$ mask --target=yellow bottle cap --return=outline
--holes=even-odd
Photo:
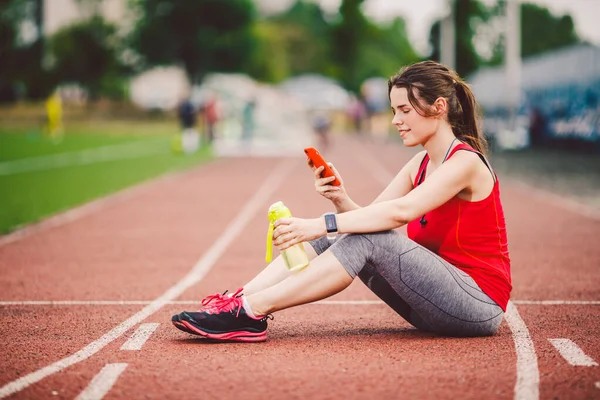
[[[288,218],[292,216],[290,211],[281,200],[269,206],[268,215],[269,222],[273,223],[281,218]]]
[[[290,211],[283,202],[279,201],[270,206],[268,211],[269,227],[267,235],[266,246],[266,256],[265,258],[266,262],[271,262],[272,258],[272,241],[274,228],[274,224],[278,219],[283,218],[288,218],[292,216]]]

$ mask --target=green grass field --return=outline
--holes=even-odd
[[[154,177],[173,171],[190,167],[211,159],[210,149],[205,147],[193,155],[183,155],[172,150],[172,145],[178,133],[177,122],[135,122],[95,121],[88,123],[74,123],[66,126],[63,139],[59,142],[54,142],[41,134],[40,129],[33,126],[0,124],[0,234],[5,234],[19,227]]]

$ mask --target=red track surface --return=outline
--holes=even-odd
[[[312,217],[329,210],[328,203],[313,191],[312,176],[301,157],[292,160],[244,158],[223,159],[142,188],[121,201],[113,201],[96,212],[54,228],[33,230],[22,238],[0,246],[0,339],[0,398],[76,398],[106,364],[124,363],[128,364],[106,395],[106,399],[155,398],[267,398],[368,399],[376,398],[565,399],[600,398],[600,366],[570,366],[547,339],[571,339],[590,358],[600,363],[600,245],[600,220],[587,218],[533,196],[501,177],[501,188],[507,221],[514,279],[513,301],[532,338],[537,364],[517,367],[523,344],[524,332],[516,332],[504,321],[496,337],[469,339],[444,338],[416,331],[383,304],[313,304],[279,312],[270,323],[268,342],[258,344],[210,343],[174,329],[169,316],[197,305],[168,303],[91,352],[80,351],[143,309],[145,305],[53,305],[5,304],[9,301],[155,300],[180,281],[207,252],[214,255],[216,242],[273,171],[285,172],[292,162],[283,182],[271,181],[272,194],[263,190],[247,224],[240,220],[241,231],[212,264],[207,258],[200,264],[211,268],[173,301],[196,301],[216,291],[239,288],[263,267],[267,206],[282,199],[296,216]],[[374,145],[339,139],[327,158],[336,164],[352,197],[361,205],[370,202],[382,188],[382,184],[404,164],[411,153],[399,145]],[[141,323],[161,324],[139,351],[119,350]],[[329,301],[378,300],[358,281]],[[575,300],[589,303],[559,305],[523,304],[523,300]],[[373,159],[370,169],[353,157],[363,152]],[[70,366],[49,372],[45,367],[67,359]],[[80,359],[66,358],[74,354],[86,354]]]

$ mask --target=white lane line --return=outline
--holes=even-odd
[[[322,300],[309,304],[320,305],[375,305],[384,304],[384,302],[380,300]]]
[[[583,350],[572,341],[568,339],[559,338],[557,339],[548,339],[550,342],[568,363],[573,366],[598,366],[598,363],[596,362],[590,357],[583,352]]]
[[[88,358],[119,337],[136,325],[160,309],[170,301],[179,296],[189,288],[199,282],[219,259],[231,243],[259,211],[263,211],[263,205],[272,195],[293,168],[296,160],[287,159],[275,166],[271,173],[257,190],[254,195],[244,206],[225,229],[222,234],[195,265],[187,275],[150,304],[84,348],[69,356],[9,383],[0,388],[0,398],[6,397],[23,389],[51,375]]]
[[[98,374],[94,377],[90,383],[76,398],[76,400],[100,400],[107,394],[114,385],[119,377],[124,371],[128,365],[127,363],[115,363],[111,364],[106,364]]]
[[[73,306],[96,305],[147,305],[153,302],[149,300],[128,300],[124,301],[118,300],[113,301],[111,300],[91,300],[87,301],[69,300],[45,301],[0,301],[0,306],[17,306],[21,305],[26,306]],[[176,302],[168,302],[165,304],[176,304]]]
[[[577,300],[573,301],[565,300],[543,300],[539,301],[533,300],[514,300],[513,303],[521,305],[600,305],[600,301],[581,301]]]
[[[25,158],[2,162],[0,162],[0,176],[4,175],[8,175],[73,166],[78,166],[111,161],[122,159],[129,159],[136,158],[163,153],[169,153],[171,150],[168,143],[162,138],[149,141],[128,143],[116,145],[105,146],[77,151],[67,152],[42,156]]]
[[[131,337],[121,346],[120,350],[140,350],[145,343],[158,327],[160,323],[144,323],[146,324],[141,324]]]
[[[528,330],[524,322],[520,316],[514,304],[510,300],[504,318],[508,324],[513,336],[517,358],[517,380],[515,385],[514,396],[514,400],[535,400],[539,399],[539,372],[536,352]]]
[[[81,301],[75,300],[49,300],[47,301],[41,300],[39,301],[0,301],[0,306],[87,306],[118,305],[147,305],[153,302],[150,300],[85,300]],[[515,305],[600,305],[600,301],[579,301],[557,300],[512,300]],[[309,304],[315,304],[332,305],[337,304],[360,305],[385,304],[379,300],[324,300]],[[165,302],[165,304],[172,305],[197,305],[201,304],[201,300],[175,300]]]
[[[120,305],[124,306],[133,305],[147,305],[153,302],[148,300],[113,301],[108,300],[104,301],[0,301],[0,306],[87,306]],[[323,300],[308,304],[337,305],[361,305],[384,304],[381,300]],[[165,305],[200,305],[202,300],[191,301],[193,300],[176,300],[165,302]]]

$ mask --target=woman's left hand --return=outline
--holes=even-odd
[[[279,248],[279,250],[284,250],[296,244],[316,239],[326,234],[325,222],[322,218],[312,219],[290,218],[283,218],[276,221],[274,225],[273,240],[273,244]]]

